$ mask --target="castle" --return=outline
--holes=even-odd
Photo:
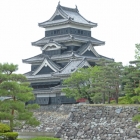
[[[31,71],[24,73],[34,90],[33,91],[36,97],[36,101],[32,101],[29,103],[35,102],[41,105],[56,104],[66,104],[77,103],[73,98],[67,98],[64,93],[61,92],[62,87],[63,89],[62,80],[70,76],[70,74],[74,72],[79,68],[95,66],[97,61],[98,61],[102,58],[109,60],[113,60],[103,56],[97,53],[93,47],[103,45],[106,43],[97,39],[96,39],[91,36],[91,28],[97,27],[97,23],[94,23],[85,19],[79,12],[76,5],[75,9],[62,6],[58,3],[56,10],[50,19],[44,22],[39,23],[39,27],[45,28],[45,37],[39,40],[32,43],[33,46],[41,47],[42,53],[36,56],[27,59],[23,59],[23,63],[31,64]]]

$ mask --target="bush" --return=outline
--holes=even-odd
[[[136,115],[131,119],[135,122],[140,122],[140,114],[138,114]],[[139,128],[140,130],[140,125],[136,128]],[[139,110],[140,112],[140,109]]]
[[[4,133],[0,133],[0,136],[2,140],[14,140],[18,137],[18,133],[16,132],[8,132]]]
[[[0,123],[0,133],[10,132],[10,127],[8,125]]]
[[[32,140],[59,140],[61,139],[49,137],[36,137],[34,138],[29,139]]]
[[[0,140],[14,140],[18,137],[18,133],[16,132],[10,132],[10,127],[6,124],[0,123]]]
[[[18,137],[18,133],[16,132],[6,132],[8,133],[3,133],[5,137],[9,140],[14,140]]]

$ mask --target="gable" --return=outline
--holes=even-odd
[[[42,74],[49,74],[51,72],[55,72],[59,70],[59,68],[54,64],[56,63],[49,61],[51,60],[45,59],[44,60],[42,64],[41,64],[33,74],[33,75]]]
[[[86,44],[88,45],[82,47],[79,53],[80,55],[87,56],[95,57],[99,57],[99,55],[94,48],[91,43],[90,44]]]
[[[55,13],[54,13],[50,19],[47,21],[53,21],[58,20],[65,19],[65,16],[61,13],[59,9],[56,9]]]
[[[61,49],[61,44],[59,44],[54,42],[50,42],[48,43],[43,47],[41,49],[42,51],[46,50],[44,51],[52,50],[56,50]]]
[[[61,19],[65,19],[60,15],[56,15],[52,20],[52,21]]]
[[[87,50],[86,52],[81,55],[85,56],[89,56],[96,57],[96,56],[91,50]]]
[[[51,72],[55,72],[48,66],[46,67],[44,66],[37,74],[37,75],[44,74],[50,74]]]

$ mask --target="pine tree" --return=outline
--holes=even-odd
[[[11,98],[9,100],[5,100],[0,102],[0,120],[9,120],[11,130],[12,132],[15,126],[21,127],[26,124],[34,126],[39,125],[39,122],[33,116],[33,112],[30,110],[38,108],[38,105],[34,104],[35,105],[27,105],[27,106],[24,104],[30,100],[34,100],[34,94],[32,93],[32,89],[33,88],[29,87],[29,83],[27,83],[27,81],[24,75],[20,74],[16,74],[14,73],[18,68],[18,66],[13,64],[3,63],[5,64],[0,64],[0,96],[7,97]]]
[[[136,61],[131,61],[129,66],[125,67],[124,71],[123,82],[125,96],[123,98],[129,103],[139,103],[140,101],[140,95],[139,91],[140,85],[140,61],[138,60],[134,60]]]
[[[135,58],[136,60],[140,60],[140,44],[135,44],[136,49],[135,50]]]
[[[97,93],[102,96],[102,102],[104,105],[107,99],[109,104],[110,103],[110,99],[111,97],[115,99],[116,103],[118,103],[118,99],[119,95],[121,82],[121,78],[123,67],[121,63],[114,62],[103,59],[101,59],[98,63],[99,67],[100,65],[100,70],[97,75],[99,75],[95,78],[93,82],[92,80],[92,89],[91,87],[90,91],[96,94],[93,95],[96,95]]]

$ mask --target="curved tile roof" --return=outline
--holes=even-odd
[[[45,56],[43,55],[45,54],[41,54],[34,56],[30,58],[24,59],[21,61],[24,63],[30,63],[28,64],[35,62],[42,62],[43,61]]]
[[[44,27],[44,28],[48,26],[52,26],[58,24],[63,24],[67,22],[70,22],[78,24],[84,24],[82,25],[92,27],[97,26],[97,23],[94,23],[87,20],[81,15],[80,14],[76,6],[76,8],[70,8],[62,6],[59,4],[58,5],[54,14],[52,17],[54,17],[56,15],[57,11],[64,17],[65,17],[64,19],[54,20],[53,21],[51,17],[49,20],[48,20],[44,22],[40,23],[39,24],[40,27]]]
[[[41,47],[47,43],[52,39],[57,42],[60,43],[62,43],[72,41],[77,41],[83,43],[89,42],[89,41],[93,44],[98,46],[99,45],[103,45],[106,43],[104,42],[99,40],[92,37],[84,36],[77,35],[71,34],[67,34],[63,35],[58,35],[49,37],[45,37],[37,41],[32,43],[33,46],[39,46]]]

